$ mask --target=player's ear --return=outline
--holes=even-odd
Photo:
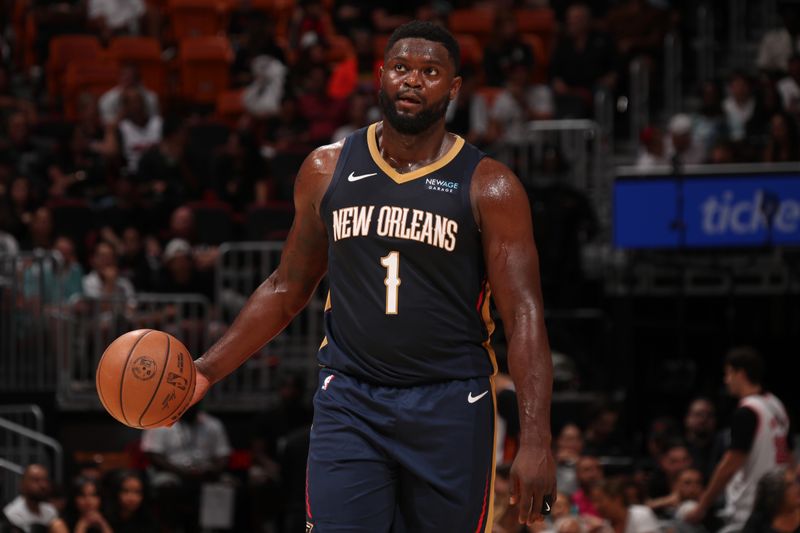
[[[455,76],[452,81],[450,86],[449,95],[449,100],[455,100],[457,97],[462,84],[462,77],[458,76]]]

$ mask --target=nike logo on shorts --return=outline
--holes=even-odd
[[[348,177],[348,181],[351,182],[355,182],[365,178],[377,175],[377,173],[373,173],[358,175],[359,176],[354,175],[354,171],[353,173],[352,171]]]
[[[489,391],[488,390],[476,396],[473,396],[471,391],[469,394],[468,397],[468,402],[471,404],[476,402],[486,395]]]

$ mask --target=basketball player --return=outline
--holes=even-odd
[[[331,285],[325,312],[326,335],[319,351],[320,370],[307,471],[307,531],[324,533],[427,532],[476,533],[492,530],[495,408],[492,379],[497,367],[489,340],[493,327],[489,317],[490,286],[506,328],[510,371],[517,390],[521,421],[520,448],[512,469],[512,504],[519,503],[519,522],[530,523],[549,511],[555,489],[555,465],[551,454],[550,415],[552,366],[543,317],[537,255],[526,193],[513,172],[445,130],[445,110],[459,92],[459,47],[451,34],[435,24],[412,22],[395,30],[387,45],[379,95],[384,120],[356,132],[338,143],[316,149],[301,166],[295,185],[296,214],[278,269],[256,290],[224,337],[196,362],[198,373],[196,400],[282,330],[306,304],[326,271]]]
[[[683,519],[688,522],[696,523],[702,520],[721,492],[725,490],[725,506],[720,515],[725,525],[720,531],[727,533],[738,532],[742,530],[753,508],[757,484],[760,478],[778,466],[787,464],[792,461],[789,443],[789,419],[781,401],[762,388],[763,362],[759,354],[751,348],[744,347],[731,350],[726,356],[724,380],[729,392],[739,399],[739,406],[732,415],[730,446],[715,469],[708,485],[701,497],[696,508]]]

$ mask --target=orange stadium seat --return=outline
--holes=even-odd
[[[539,34],[522,34],[522,39],[531,49],[533,53],[535,62],[531,81],[538,83],[545,83],[548,79],[548,71],[550,59],[544,40]]]
[[[178,42],[190,37],[211,36],[224,33],[226,22],[224,5],[220,5],[219,0],[168,0],[167,13],[170,21],[173,39]]]
[[[459,45],[461,54],[461,63],[469,63],[480,68],[483,60],[483,48],[480,42],[475,36],[467,34],[456,34],[455,37]]]
[[[245,114],[245,110],[242,98],[243,94],[243,90],[229,90],[219,94],[216,105],[216,112],[217,118],[229,125],[233,126],[240,117]]]
[[[155,38],[145,37],[121,36],[112,39],[109,45],[109,55],[121,64],[132,64],[138,68],[144,86],[156,93],[163,100],[167,92],[167,79],[166,68],[161,56],[161,48],[159,43]]]
[[[97,60],[104,54],[97,37],[90,35],[63,35],[54,37],[49,41],[49,56],[46,68],[48,92],[54,96],[62,90],[64,81],[64,75],[68,64],[74,60]]]
[[[538,9],[519,9],[514,12],[514,17],[517,22],[519,32],[525,34],[534,34],[540,36],[548,54],[551,49],[553,40],[555,36],[557,28],[557,24],[555,15],[552,9],[546,8]]]
[[[178,58],[180,73],[181,94],[188,102],[203,104],[215,104],[220,93],[228,89],[229,83],[229,65],[233,59],[233,53],[227,39],[222,36],[188,38],[181,41]]]
[[[450,31],[456,34],[470,34],[476,36],[481,43],[485,43],[489,40],[494,29],[494,20],[495,16],[493,8],[483,7],[484,8],[474,7],[476,8],[455,9],[450,14],[448,20]]]
[[[117,84],[119,77],[119,64],[112,60],[75,60],[68,65],[64,80],[64,109],[67,119],[78,119],[78,101],[80,96],[85,93],[91,94],[97,98]]]

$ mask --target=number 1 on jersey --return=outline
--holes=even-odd
[[[387,269],[387,275],[384,281],[386,288],[386,314],[398,314],[398,288],[401,283],[399,276],[399,261],[400,257],[398,251],[391,251],[388,255],[381,258],[381,265]]]

